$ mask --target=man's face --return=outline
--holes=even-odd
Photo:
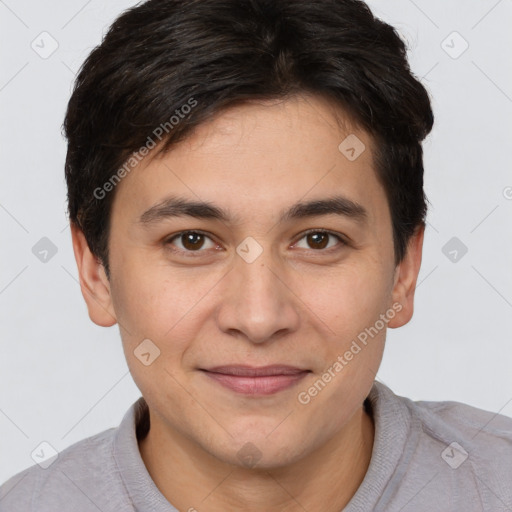
[[[376,176],[372,156],[372,139],[345,120],[341,129],[331,104],[315,97],[295,97],[284,102],[255,103],[227,110],[161,157],[142,162],[118,185],[112,209],[110,247],[111,281],[107,284],[111,298],[111,312],[119,324],[130,372],[150,407],[152,427],[183,437],[223,461],[239,464],[241,455],[258,458],[261,466],[276,467],[300,459],[338,434],[360,408],[373,383],[382,356],[386,327],[405,323],[400,319],[391,220],[385,193]],[[223,220],[204,208],[196,209],[195,216],[178,214],[176,207],[156,208],[171,198],[184,202],[205,203],[225,213]],[[265,367],[282,364],[297,369],[288,375],[250,377],[242,367]],[[338,197],[337,208],[294,208],[299,204],[330,200]],[[354,147],[354,134],[365,146]],[[341,150],[337,147],[352,134]]]

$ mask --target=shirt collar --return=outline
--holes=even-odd
[[[392,479],[402,477],[396,474],[396,468],[400,465],[405,471],[406,461],[402,458],[411,456],[411,450],[406,450],[406,445],[413,447],[417,441],[415,437],[417,433],[411,427],[412,421],[411,412],[402,398],[395,395],[390,388],[379,381],[375,381],[367,398],[372,413],[375,429],[374,441],[370,463],[363,481],[352,498],[342,512],[357,512],[364,510],[380,511],[379,504],[387,501],[387,489],[393,489],[389,484]],[[411,437],[411,432],[416,434]]]
[[[354,512],[362,510],[375,510],[378,503],[385,495],[386,489],[405,450],[405,446],[410,437],[411,425],[411,413],[405,404],[383,383],[375,381],[365,402],[371,411],[375,428],[375,434],[371,460],[363,481],[343,512]],[[127,412],[117,430],[114,440],[114,457],[127,492],[137,512],[178,512],[161,493],[156,486],[148,472],[141,457],[137,439],[142,439],[147,433],[149,426],[149,414],[148,407],[143,397],[140,397]]]
[[[114,457],[119,470],[122,481],[136,511],[141,512],[178,512],[165,498],[152,480],[140,454],[137,438],[137,433],[143,438],[149,424],[148,407],[142,396],[128,410],[117,430],[114,440]]]

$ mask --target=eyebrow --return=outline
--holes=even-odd
[[[148,226],[160,222],[169,218],[187,216],[199,219],[210,219],[219,220],[227,223],[235,221],[226,210],[211,203],[198,201],[193,201],[178,197],[169,197],[161,202],[151,207],[141,215],[138,222],[144,226]],[[297,202],[280,215],[280,222],[323,215],[337,215],[349,218],[359,223],[365,223],[368,218],[368,212],[362,205],[342,196],[337,196],[329,198],[313,200],[308,202]]]

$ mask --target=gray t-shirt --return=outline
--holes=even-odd
[[[371,461],[364,480],[343,512],[383,511],[390,512],[462,512],[512,512],[512,419],[456,402],[417,402],[395,395],[388,387],[376,381],[367,399],[375,424],[375,438]],[[127,412],[120,425],[74,444],[61,452],[47,470],[36,465],[21,472],[0,487],[0,512],[134,512],[176,512],[175,508],[161,494],[148,473],[138,450],[137,437],[147,424],[147,406],[141,397]],[[199,497],[197,505],[191,504],[198,512],[202,510]]]

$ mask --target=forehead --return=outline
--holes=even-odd
[[[199,152],[204,151],[221,153],[225,150],[255,151],[259,154],[274,153],[289,154],[301,147],[304,151],[299,152],[303,155],[307,152],[311,155],[317,151],[324,150],[327,144],[334,144],[334,149],[338,149],[338,140],[343,133],[348,134],[358,133],[370,142],[370,137],[359,128],[341,108],[323,97],[304,94],[298,94],[282,99],[252,100],[244,103],[228,107],[195,129],[192,136],[188,137],[183,143],[189,150]],[[328,140],[324,139],[327,132],[331,135]]]
[[[146,158],[118,185],[113,210],[129,208],[140,215],[149,208],[166,199],[169,195],[185,197],[195,201],[222,202],[223,210],[240,221],[257,212],[262,215],[267,208],[275,214],[282,211],[281,205],[296,203],[301,198],[312,200],[342,194],[355,203],[370,203],[384,194],[376,178],[373,161],[373,141],[367,133],[356,127],[342,111],[323,98],[303,96],[296,96],[285,100],[257,101],[229,108],[197,127],[189,137],[154,158]]]

